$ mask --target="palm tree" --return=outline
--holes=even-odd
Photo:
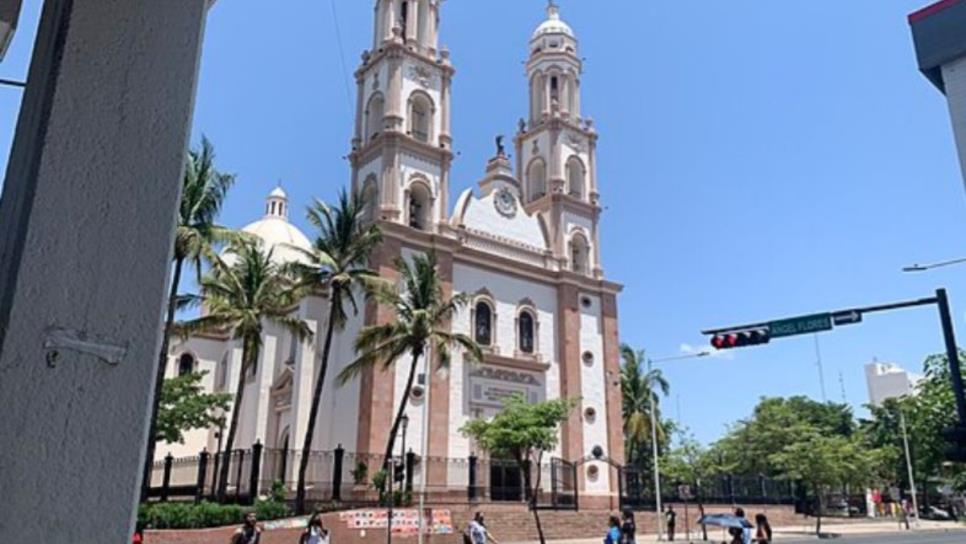
[[[203,136],[200,150],[192,150],[188,152],[183,180],[173,255],[173,272],[168,300],[166,317],[157,367],[149,435],[142,487],[142,500],[146,500],[150,482],[150,472],[154,461],[156,424],[167,363],[169,342],[178,302],[178,293],[185,263],[193,265],[196,271],[196,277],[201,278],[202,260],[209,260],[214,255],[216,247],[231,240],[236,236],[235,232],[215,222],[228,192],[235,182],[235,175],[220,172],[214,165],[215,153],[211,142]]]
[[[338,206],[334,209],[318,199],[308,211],[308,218],[318,231],[312,250],[297,249],[305,257],[305,263],[294,263],[293,267],[302,284],[308,287],[328,289],[329,312],[323,347],[321,353],[321,364],[317,377],[300,459],[296,499],[296,512],[301,515],[305,509],[305,479],[316,423],[329,363],[333,334],[336,329],[343,330],[348,317],[347,310],[350,305],[354,316],[359,312],[354,293],[362,291],[377,274],[366,267],[372,251],[381,240],[380,230],[374,224],[366,225],[364,221],[366,202],[357,194],[349,195],[344,190],[340,193]]]
[[[628,462],[632,462],[641,455],[640,445],[650,440],[651,434],[651,409],[655,410],[654,419],[660,422],[658,391],[666,397],[669,393],[670,386],[660,369],[643,370],[647,360],[644,350],[635,351],[628,344],[621,344],[621,353],[623,364],[621,370],[621,386],[623,399],[622,408]],[[665,439],[665,431],[659,422],[655,430],[659,441]]]
[[[242,343],[242,361],[232,407],[232,414],[224,450],[230,454],[236,434],[247,374],[255,371],[261,347],[263,328],[266,323],[272,323],[285,329],[301,340],[311,337],[312,333],[306,322],[291,315],[304,291],[272,261],[272,251],[264,252],[255,242],[246,240],[233,243],[229,251],[228,262],[216,257],[213,271],[201,281],[202,299],[207,311],[204,316],[178,325],[179,332],[184,335],[216,330],[231,330],[234,338]],[[228,456],[220,466],[218,499],[224,501],[229,467]]]
[[[395,309],[394,319],[388,323],[365,327],[356,339],[355,347],[359,357],[342,370],[337,379],[342,386],[367,368],[380,364],[385,368],[393,366],[403,355],[410,355],[407,383],[389,435],[385,455],[387,462],[391,457],[401,420],[409,399],[420,357],[432,351],[438,358],[440,367],[449,366],[450,350],[455,347],[464,349],[470,361],[482,361],[482,352],[478,344],[467,335],[448,332],[448,325],[454,315],[469,302],[469,296],[463,292],[446,299],[443,295],[435,251],[423,256],[414,256],[411,264],[402,259],[396,259],[395,264],[400,273],[401,283],[400,288],[380,281],[371,288],[371,295],[378,303]]]

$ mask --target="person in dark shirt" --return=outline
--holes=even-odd
[[[621,544],[635,544],[636,538],[636,526],[633,512],[629,509],[625,509],[622,514],[623,519],[621,527]]]
[[[669,505],[665,514],[666,526],[667,526],[668,540],[670,541],[674,541],[675,537],[676,517],[676,513],[671,505]]]

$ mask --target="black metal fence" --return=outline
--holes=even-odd
[[[725,475],[688,483],[661,478],[661,502],[699,502],[707,504],[757,504],[796,505],[805,499],[804,491],[798,483],[790,480],[769,478]],[[622,506],[634,508],[652,508],[656,505],[653,476],[651,472],[632,467],[624,467],[621,471],[620,492]]]
[[[524,502],[532,499],[526,488],[523,470],[513,461],[488,459],[472,456],[462,459],[431,457],[423,459],[411,452],[387,464],[383,455],[351,453],[339,447],[331,451],[311,451],[306,470],[306,498],[311,503],[335,502],[352,505],[375,505],[388,501],[385,480],[390,472],[393,476],[394,503],[409,504],[417,500],[419,490],[425,489],[424,500],[426,504],[449,504],[473,502]],[[229,464],[225,483],[225,501],[249,504],[258,497],[267,495],[277,486],[280,493],[290,500],[295,495],[301,451],[264,448],[256,443],[252,448],[214,455],[204,451],[197,456],[178,458],[168,457],[155,463],[152,473],[150,496],[154,501],[215,499],[218,494],[222,466]],[[528,466],[531,484],[539,483],[535,504],[541,507],[562,509],[578,507],[576,466],[559,459],[552,459],[538,467]]]

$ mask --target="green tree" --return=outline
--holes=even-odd
[[[958,422],[947,357],[943,353],[927,357],[923,364],[924,377],[917,385],[915,394],[899,398],[886,400],[881,406],[869,406],[872,418],[861,422],[863,431],[871,447],[882,448],[891,448],[899,451],[900,455],[894,459],[893,470],[896,476],[895,480],[908,489],[909,484],[904,457],[900,414],[905,415],[911,455],[917,485],[923,492],[928,505],[932,483],[952,480],[962,469],[962,464],[948,464],[943,456],[949,444],[942,435],[943,430]],[[966,363],[966,354],[960,352],[961,363]]]
[[[817,500],[816,519],[816,535],[821,534],[822,513],[824,506],[823,497],[832,486],[861,486],[869,482],[870,478],[869,468],[871,460],[864,451],[859,441],[854,437],[824,434],[821,429],[807,424],[800,424],[792,429],[797,439],[785,445],[769,456],[769,461],[777,467],[783,477],[794,480],[804,482]]]
[[[469,302],[468,294],[462,293],[448,298],[444,296],[435,251],[424,255],[417,255],[412,258],[412,264],[401,258],[395,259],[395,265],[400,274],[401,285],[397,286],[384,281],[374,282],[370,285],[370,295],[380,304],[395,310],[394,318],[388,323],[368,326],[361,330],[354,344],[359,357],[343,369],[338,376],[338,381],[342,386],[366,369],[378,365],[388,368],[396,364],[399,359],[406,355],[410,358],[406,386],[389,434],[385,455],[387,462],[391,458],[402,417],[409,400],[420,358],[429,352],[435,355],[440,367],[448,367],[450,360],[450,350],[455,347],[463,349],[469,361],[482,361],[482,351],[478,344],[467,335],[449,332],[449,324],[454,315]]]
[[[650,444],[652,439],[651,422],[651,410],[655,410],[655,418],[658,422],[656,430],[659,445],[666,441],[668,435],[667,430],[661,422],[659,393],[666,397],[670,391],[670,385],[659,368],[646,371],[644,367],[647,361],[644,349],[636,351],[627,344],[621,344],[621,353],[623,361],[621,371],[622,408],[625,442],[625,456],[628,463],[642,465],[652,456]]]
[[[171,443],[184,443],[184,433],[197,429],[206,429],[219,424],[221,419],[218,415],[218,411],[227,411],[231,402],[231,394],[206,393],[201,382],[206,373],[202,372],[194,372],[164,381],[161,394],[156,430],[153,440]]]
[[[247,375],[256,371],[262,339],[263,328],[266,323],[272,323],[288,331],[301,340],[311,337],[312,333],[305,321],[292,316],[292,310],[305,292],[273,262],[272,251],[265,252],[253,241],[244,240],[233,243],[225,260],[215,257],[213,270],[201,282],[203,303],[207,311],[202,317],[178,325],[181,335],[220,330],[231,330],[234,338],[242,343],[242,364],[234,397],[232,414],[224,451],[230,453],[234,444]],[[219,500],[225,500],[229,463],[224,461],[220,466],[218,493]]]
[[[381,240],[380,230],[373,224],[365,224],[364,217],[366,204],[358,194],[349,195],[343,190],[340,194],[337,208],[333,208],[318,199],[308,211],[308,218],[318,232],[310,251],[299,249],[306,262],[293,265],[302,285],[328,291],[329,310],[320,362],[299,464],[295,508],[300,515],[305,513],[305,480],[315,428],[330,359],[332,341],[335,330],[343,330],[348,318],[348,309],[356,316],[359,310],[355,295],[362,292],[377,274],[366,267],[372,251]]]
[[[716,458],[721,472],[751,476],[775,476],[779,471],[770,460],[770,454],[798,440],[797,429],[803,425],[817,429],[825,435],[849,437],[854,433],[855,425],[850,407],[844,404],[822,403],[803,397],[785,398],[762,398],[750,418],[740,421],[730,428],[726,436],[714,444],[709,455]]]
[[[203,261],[213,256],[217,246],[235,238],[235,232],[216,223],[217,218],[228,191],[235,183],[235,175],[220,172],[216,167],[214,149],[208,138],[202,138],[201,149],[188,151],[182,184],[181,199],[178,211],[173,257],[173,271],[170,284],[165,322],[157,367],[149,433],[152,437],[158,434],[156,430],[168,355],[168,347],[179,300],[178,293],[185,263],[193,265],[200,279]],[[142,487],[142,500],[147,499],[147,490],[150,484],[150,472],[155,456],[156,440],[148,440]]]
[[[505,401],[503,409],[491,420],[477,419],[470,421],[462,427],[461,433],[474,440],[476,444],[495,458],[509,458],[515,460],[523,475],[525,486],[541,544],[546,543],[536,503],[540,485],[541,463],[545,452],[553,450],[558,441],[560,425],[566,420],[578,401],[574,399],[558,399],[530,404],[522,395],[514,395]],[[531,477],[530,467],[536,467],[536,480]]]

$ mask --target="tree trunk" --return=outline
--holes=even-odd
[[[393,424],[391,428],[384,459],[384,467],[388,468],[392,462],[392,452],[394,448],[395,438],[409,399],[415,376],[418,360],[420,356],[420,352],[414,350],[412,354],[412,360],[406,386]],[[394,475],[392,470],[387,470],[389,497],[388,495],[387,522],[387,542],[391,544],[392,527],[393,495],[393,483]]]
[[[412,355],[412,359],[411,366],[406,386],[403,393],[403,397],[396,414],[394,422],[390,432],[387,445],[385,452],[385,462],[387,465],[392,456],[396,437],[400,423],[410,396],[415,377],[418,360],[422,353],[414,351]]]
[[[247,369],[258,356],[258,352],[253,341],[245,339],[243,349],[242,364],[239,374],[232,410],[232,415],[228,433],[223,450],[223,457],[219,476],[217,497],[219,502],[223,503],[226,499],[227,489],[227,482],[229,473],[231,456],[238,424],[245,386]],[[235,484],[240,485],[241,481]]]
[[[547,544],[542,527],[541,521],[539,515],[537,494],[539,489],[541,478],[541,473],[542,451],[537,458],[537,475],[535,483],[531,487],[531,480],[530,471],[520,462],[521,468],[524,472],[524,477],[530,496],[530,508],[533,514],[538,534],[540,544]]]
[[[297,514],[302,516],[305,512],[306,476],[317,417],[321,401],[330,355],[331,344],[334,331],[336,306],[333,301],[335,297],[340,295],[333,288],[330,292],[330,309],[321,360],[321,366],[317,378],[306,431],[303,444],[299,468],[295,508]]]
[[[147,501],[156,447],[157,419],[160,405],[161,393],[165,376],[170,337],[176,311],[176,301],[184,263],[184,258],[177,258],[175,262],[168,300],[167,314],[163,332],[159,358],[156,369],[155,387],[149,424],[149,431],[141,490],[141,502]]]
[[[817,507],[816,516],[816,536],[821,536],[821,531],[822,509],[823,504],[820,490],[816,490]]]

